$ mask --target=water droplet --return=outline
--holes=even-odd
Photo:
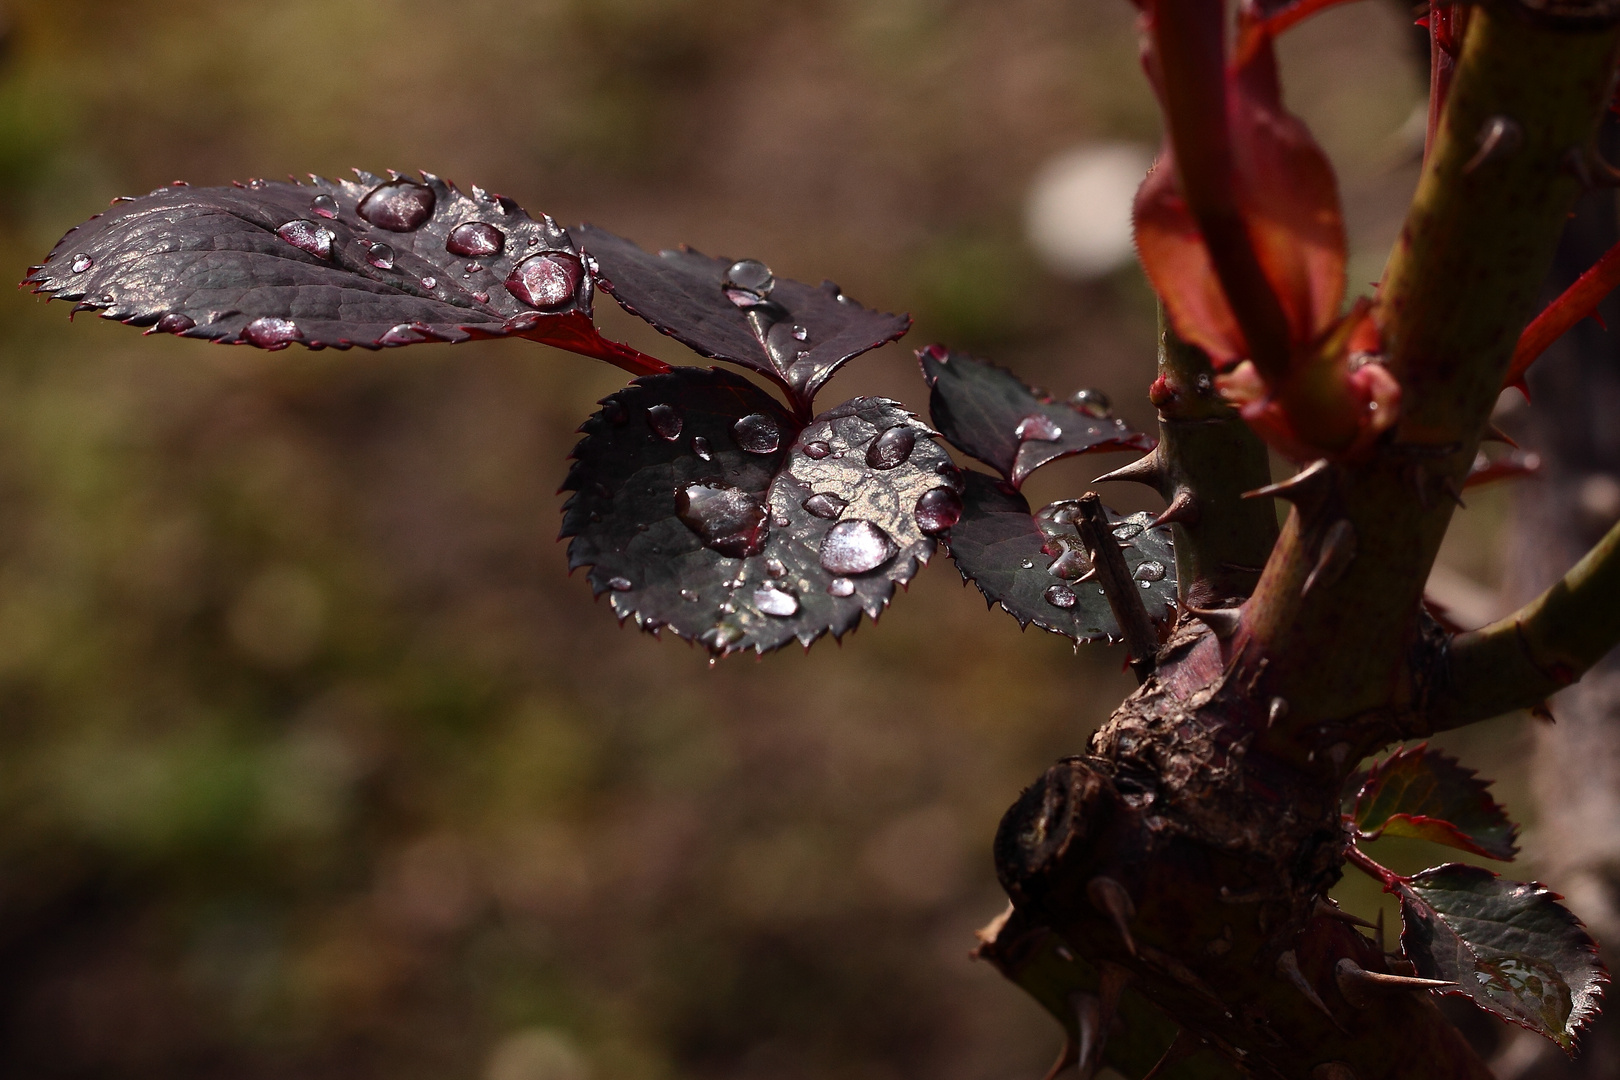
[[[765,565],[767,572],[771,577],[776,578],[783,577],[786,573],[786,568],[779,558],[773,557],[767,558]]]
[[[487,304],[489,300],[489,294],[485,292],[479,291],[472,294],[473,298],[479,303],[483,304]]]
[[[695,602],[699,600],[699,594],[692,590],[683,588],[679,591],[682,599],[689,602]]]
[[[801,504],[806,511],[818,517],[830,520],[836,520],[847,506],[847,501],[835,494],[828,492],[814,494]]]
[[[773,273],[765,263],[752,259],[744,259],[733,263],[726,272],[723,283],[724,288],[741,290],[763,298],[770,293],[775,284]]]
[[[723,614],[733,614],[736,610],[735,604],[729,600],[724,600],[718,606],[718,611]]]
[[[552,252],[529,257],[515,267],[504,283],[508,291],[521,302],[538,309],[553,309],[563,306],[573,299],[584,277],[583,267],[577,256],[564,252]]]
[[[841,577],[834,577],[829,583],[826,590],[828,594],[837,597],[847,597],[853,594],[855,590],[855,585],[849,578]]]
[[[745,491],[724,485],[691,484],[677,493],[677,515],[712,549],[728,557],[743,558],[757,555],[763,550],[769,531],[767,511],[757,498]]]
[[[484,269],[480,264],[470,262],[464,265],[464,276],[470,276]]]
[[[850,520],[835,524],[824,537],[820,550],[821,567],[834,574],[845,575],[865,573],[882,565],[896,554],[897,549],[892,539],[880,527],[866,520]]]
[[[171,312],[161,317],[155,326],[155,330],[162,333],[179,334],[196,326],[194,320],[183,314],[176,312]]]
[[[907,426],[896,426],[883,431],[869,446],[866,456],[867,465],[875,469],[885,470],[894,468],[905,462],[909,457],[915,444],[916,434],[915,430]]]
[[[1077,410],[1095,418],[1108,418],[1111,414],[1111,403],[1108,397],[1100,391],[1088,388],[1082,388],[1074,393],[1069,399],[1068,403]]]
[[[437,198],[430,187],[403,179],[399,179],[377,186],[359,202],[358,213],[363,219],[380,228],[394,232],[411,232],[420,227],[433,212]]]
[[[942,479],[946,486],[959,493],[965,490],[966,482],[961,470],[949,461],[944,461],[937,465],[935,469],[936,474]]]
[[[267,316],[253,320],[242,330],[242,338],[254,346],[269,349],[279,349],[300,338],[301,334],[297,327],[292,321],[280,318]]]
[[[799,611],[800,603],[798,597],[792,593],[772,584],[768,584],[755,590],[753,597],[754,604],[765,614],[780,617],[788,617],[794,615]]]
[[[807,328],[798,325],[792,326],[791,335],[795,340],[802,342],[808,341],[809,335]]]
[[[917,501],[914,512],[919,529],[925,534],[936,535],[947,531],[958,523],[963,513],[964,505],[960,495],[949,487],[937,487],[925,492]]]
[[[790,526],[791,521],[787,516],[778,514],[773,519],[773,524],[779,528],[786,528]]]
[[[311,221],[300,219],[296,219],[281,226],[276,232],[279,237],[292,246],[323,259],[331,259],[332,242],[335,238],[335,233],[329,228]]]
[[[505,248],[506,234],[495,226],[479,221],[469,221],[461,224],[451,231],[446,241],[446,249],[452,254],[463,257],[486,257],[500,254]]]
[[[695,436],[692,440],[692,448],[694,453],[702,460],[707,462],[712,460],[712,454],[709,441],[704,436]]]
[[[1021,560],[1021,567],[1026,570],[1034,568],[1034,561],[1028,557]]]
[[[90,255],[81,252],[74,256],[71,263],[71,269],[73,273],[78,274],[88,271],[94,264],[92,257]]]
[[[1028,440],[1052,442],[1062,439],[1062,428],[1045,414],[1036,413],[1022,417],[1015,430],[1016,436],[1021,440]]]
[[[650,429],[661,438],[672,442],[680,436],[683,426],[683,420],[678,410],[672,405],[660,403],[649,408],[647,414],[647,422]]]
[[[383,243],[376,243],[371,246],[367,256],[367,261],[376,268],[388,270],[393,268],[396,256],[394,249],[390,245]]]
[[[436,288],[438,283],[436,278],[431,276],[421,278],[421,284],[425,289],[432,290]]]
[[[781,431],[775,421],[764,413],[753,413],[740,418],[733,426],[733,437],[739,447],[748,453],[764,455],[773,453],[780,447]]]
[[[402,323],[390,328],[380,339],[381,344],[393,346],[411,344],[424,340],[424,336],[411,323]]]
[[[788,322],[777,322],[770,325],[765,336],[766,349],[774,365],[785,370],[803,357],[806,351],[802,346],[801,342],[793,333],[794,328]]]
[[[1156,560],[1146,560],[1140,564],[1133,575],[1135,579],[1145,584],[1160,581],[1166,577],[1167,569],[1164,563]]]
[[[1057,555],[1047,568],[1047,573],[1064,580],[1072,581],[1084,576],[1092,567],[1092,559],[1082,543],[1072,538],[1063,538],[1063,542],[1057,544],[1056,551],[1043,546],[1043,552]]]
[[[621,592],[630,590],[634,588],[633,582],[625,577],[619,576],[614,576],[608,580],[608,585],[611,590]]]
[[[1074,607],[1077,602],[1077,598],[1074,592],[1064,585],[1052,585],[1043,594],[1046,602],[1058,608],[1065,609]]]
[[[1122,542],[1128,542],[1140,535],[1144,530],[1142,525],[1132,522],[1126,522],[1112,527],[1111,534],[1118,540]]]
[[[311,212],[320,217],[328,219],[333,219],[337,217],[339,212],[338,204],[333,196],[324,193],[316,196],[311,200],[310,207]]]
[[[831,452],[831,446],[825,441],[816,440],[806,444],[803,449],[804,454],[813,460],[820,460],[828,456]]]

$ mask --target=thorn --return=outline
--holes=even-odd
[[[1100,1066],[1102,1053],[1106,1040],[1106,1031],[1102,1024],[1100,1000],[1095,995],[1077,992],[1070,996],[1070,1003],[1075,1015],[1078,1040],[1076,1063],[1079,1080],[1091,1080]]]
[[[1375,928],[1376,924],[1341,909],[1325,897],[1317,897],[1315,904],[1314,912],[1316,916],[1334,919],[1356,926],[1371,929]]]
[[[1150,527],[1156,528],[1173,523],[1188,525],[1196,525],[1201,515],[1201,509],[1196,497],[1190,490],[1181,489],[1176,494],[1168,506],[1155,518]]]
[[[1286,480],[1243,493],[1242,498],[1276,497],[1292,502],[1303,507],[1308,504],[1314,504],[1327,494],[1332,476],[1330,463],[1325,459],[1319,459]]]
[[[1179,1028],[1176,1036],[1155,1065],[1143,1076],[1142,1080],[1158,1080],[1162,1073],[1181,1061],[1191,1056],[1203,1047],[1203,1041],[1185,1028]]]
[[[1510,156],[1518,150],[1523,142],[1523,129],[1518,123],[1509,117],[1498,115],[1488,119],[1477,136],[1477,150],[1470,160],[1463,166],[1462,175],[1468,175],[1484,164]]]
[[[1188,607],[1188,612],[1196,618],[1205,623],[1220,641],[1228,640],[1236,634],[1242,623],[1242,607],[1234,608],[1206,609]]]
[[[1332,1021],[1342,1031],[1343,1027],[1306,978],[1300,968],[1296,952],[1291,949],[1279,955],[1276,964],[1276,975],[1292,986],[1314,1006]]]
[[[1271,699],[1268,710],[1267,723],[1268,728],[1273,727],[1287,716],[1289,705],[1285,698],[1278,696]]]
[[[1125,481],[1141,483],[1161,491],[1168,483],[1168,477],[1158,450],[1155,449],[1142,457],[1120,468],[1096,478],[1092,484],[1108,481]]]
[[[1329,527],[1320,545],[1317,561],[1302,587],[1301,596],[1306,596],[1319,581],[1326,588],[1335,583],[1344,573],[1355,558],[1357,545],[1354,527],[1349,520],[1340,518]]]
[[[1466,504],[1456,483],[1452,478],[1447,477],[1442,480],[1442,488],[1450,499],[1460,508],[1466,509]]]
[[[1532,706],[1528,711],[1533,718],[1539,721],[1550,724],[1556,723],[1556,719],[1549,706],[1549,702],[1545,702]]]
[[[1053,1080],[1067,1068],[1077,1062],[1077,1051],[1075,1041],[1065,1032],[1064,1040],[1057,1059],[1049,1068],[1042,1080]]]
[[[1118,1009],[1120,1000],[1124,991],[1134,977],[1129,969],[1109,961],[1101,961],[1099,965],[1101,974],[1099,995],[1100,1001],[1100,1020],[1104,1038],[1113,1030],[1118,1020]]]
[[[1096,876],[1087,885],[1088,897],[1095,908],[1110,917],[1127,950],[1133,957],[1137,956],[1137,947],[1128,925],[1135,914],[1134,903],[1124,886],[1116,880],[1105,876]]]
[[[1482,441],[1498,442],[1503,443],[1514,449],[1519,449],[1517,442],[1508,435],[1500,428],[1494,424],[1488,424],[1482,437]]]
[[[1455,981],[1433,980],[1364,970],[1353,959],[1346,957],[1339,960],[1335,967],[1335,980],[1341,993],[1347,1002],[1359,1009],[1368,1008],[1378,996],[1401,992],[1437,990],[1459,985]]]

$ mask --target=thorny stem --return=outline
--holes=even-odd
[[[1102,588],[1127,646],[1132,667],[1141,682],[1151,672],[1158,646],[1157,636],[1118,542],[1112,533],[1099,497],[1093,492],[1089,492],[1079,500],[1080,516],[1078,523],[1081,538],[1089,551],[1098,583]]]

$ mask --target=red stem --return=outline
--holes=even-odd
[[[1544,350],[1581,320],[1594,314],[1601,301],[1620,284],[1620,244],[1616,244],[1557,298],[1553,301],[1528,325],[1519,338],[1504,385],[1521,387],[1528,368]]]
[[[1347,861],[1381,883],[1385,892],[1394,892],[1397,885],[1406,880],[1373,860],[1352,843],[1345,850]]]

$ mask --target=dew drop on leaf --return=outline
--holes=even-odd
[[[1077,410],[1095,418],[1108,418],[1111,414],[1111,403],[1108,397],[1100,391],[1083,387],[1071,396],[1068,403]]]
[[[803,449],[804,454],[813,460],[820,460],[826,458],[831,452],[831,446],[825,441],[816,440],[806,444]]]
[[[898,549],[891,538],[880,527],[869,521],[857,519],[838,523],[831,528],[823,539],[820,550],[820,564],[832,574],[847,575],[864,573],[877,568],[894,556]]]
[[[1135,579],[1145,584],[1160,581],[1166,577],[1167,571],[1165,564],[1157,560],[1145,560],[1140,564],[1133,575]]]
[[[75,255],[71,263],[71,269],[73,273],[78,274],[88,271],[94,264],[91,256],[82,252]]]
[[[754,413],[741,417],[733,426],[733,437],[739,447],[749,453],[761,455],[774,453],[779,447],[781,440],[781,432],[775,421],[770,417],[762,413]]]
[[[609,579],[608,585],[611,590],[621,592],[628,591],[634,588],[633,582],[629,579],[621,576],[616,576]]]
[[[242,337],[254,346],[270,349],[280,348],[300,338],[300,331],[292,321],[275,317],[266,316],[253,320],[242,330]]]
[[[794,332],[797,328],[785,322],[778,322],[770,326],[766,334],[766,348],[774,364],[780,368],[787,368],[801,358],[805,351],[802,341]]]
[[[195,327],[195,321],[187,316],[177,312],[171,312],[161,317],[155,326],[155,330],[162,333],[179,334]]]
[[[855,590],[855,584],[847,577],[834,577],[829,583],[826,590],[828,594],[837,597],[847,597],[853,594]]]
[[[386,270],[393,268],[396,256],[394,249],[390,245],[383,243],[377,243],[372,245],[368,253],[367,260],[372,266]]]
[[[1056,556],[1048,566],[1047,571],[1050,575],[1069,581],[1075,580],[1085,575],[1092,567],[1092,559],[1082,543],[1076,538],[1063,537],[1054,542],[1058,550],[1054,551],[1045,546],[1042,551]]]
[[[867,464],[872,468],[882,470],[893,469],[904,463],[909,457],[915,444],[916,434],[912,428],[905,426],[896,426],[883,431],[869,446],[866,457]]]
[[[809,337],[809,333],[806,327],[794,325],[791,330],[791,336],[796,340],[800,342],[807,342]]]
[[[1054,585],[1045,590],[1044,599],[1053,606],[1062,609],[1073,608],[1077,602],[1077,598],[1074,592],[1065,585]]]
[[[836,520],[847,506],[847,501],[835,494],[828,492],[814,494],[803,502],[803,508],[811,514],[824,519]]]
[[[689,602],[695,602],[700,599],[699,594],[693,590],[682,588],[679,593],[682,599]]]
[[[421,278],[421,284],[425,289],[432,290],[436,288],[438,283],[436,278],[431,276]]]
[[[759,554],[763,549],[769,532],[768,513],[758,499],[749,493],[727,485],[691,484],[677,493],[677,515],[710,548],[728,557],[743,558]]]
[[[290,245],[322,259],[330,259],[332,246],[335,235],[328,227],[303,219],[296,219],[281,226],[277,231],[277,235]]]
[[[780,617],[788,617],[796,614],[800,606],[797,596],[772,584],[768,584],[756,589],[753,595],[754,604],[765,614]]]
[[[947,531],[959,522],[964,510],[963,500],[957,492],[948,487],[938,487],[926,491],[917,501],[914,512],[919,529],[925,534],[936,535]]]
[[[538,309],[555,309],[572,300],[583,278],[583,268],[578,258],[568,253],[555,252],[532,256],[524,260],[515,267],[504,283],[508,291],[521,302]]]
[[[385,183],[375,188],[363,198],[358,207],[358,213],[363,219],[380,228],[395,232],[411,232],[420,227],[431,215],[435,207],[436,197],[432,189],[421,184],[401,179]]]
[[[713,457],[709,442],[704,436],[695,436],[692,441],[692,447],[694,454],[704,461],[711,461]]]
[[[683,420],[678,410],[673,406],[662,402],[649,408],[647,414],[647,422],[650,429],[662,439],[672,442],[680,437],[683,426]]]
[[[1127,542],[1132,540],[1143,532],[1143,527],[1139,524],[1132,522],[1128,522],[1116,526],[1111,530],[1113,537],[1122,542]]]
[[[769,267],[761,261],[752,259],[744,259],[733,263],[726,272],[723,284],[725,288],[739,290],[763,297],[769,294],[775,285],[774,277]]]
[[[1033,560],[1028,558],[1021,559],[1021,567],[1026,570],[1033,569],[1034,565],[1035,565]]]
[[[324,193],[316,196],[311,200],[310,208],[311,212],[320,217],[328,219],[333,219],[337,217],[339,212],[338,204],[333,196]]]
[[[780,578],[786,575],[786,568],[779,558],[773,557],[767,558],[765,563],[767,572],[772,578]]]
[[[1045,414],[1036,413],[1028,415],[1021,419],[1014,431],[1018,439],[1026,441],[1032,440],[1052,442],[1062,439],[1062,428]]]
[[[411,344],[421,341],[424,337],[411,323],[401,323],[390,328],[380,339],[382,345],[402,345]]]
[[[451,231],[446,241],[446,249],[452,254],[463,257],[486,257],[500,254],[504,250],[506,239],[505,233],[494,225],[478,221],[469,221],[461,224]]]

